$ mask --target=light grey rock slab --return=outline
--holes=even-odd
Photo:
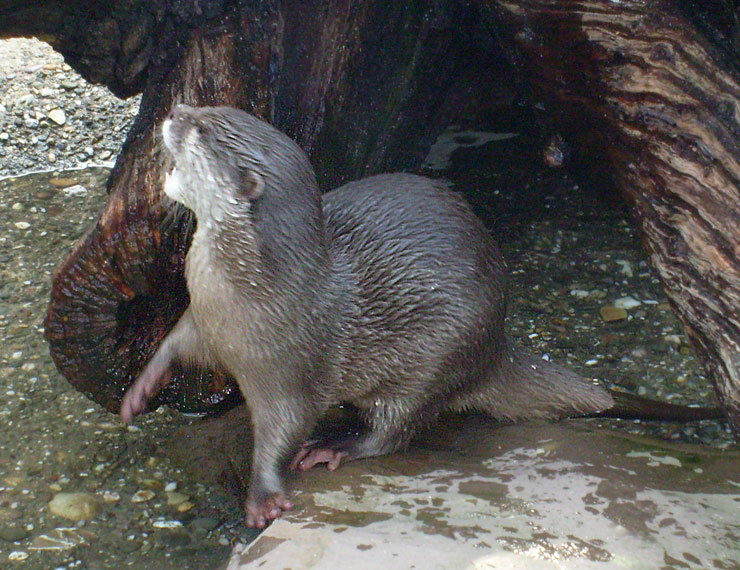
[[[590,428],[585,422],[531,425],[501,426],[478,418],[455,419],[406,451],[391,456],[345,464],[333,473],[319,468],[295,476],[291,482],[295,510],[276,522],[249,545],[234,548],[228,570],[325,568],[438,569],[722,568],[740,568],[740,455],[735,451],[721,451],[634,438]]]

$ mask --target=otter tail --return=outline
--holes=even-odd
[[[723,412],[717,408],[691,407],[653,400],[628,393],[608,390],[579,376],[570,370],[557,364],[544,360],[523,349],[514,349],[507,343],[504,356],[500,360],[500,364],[483,383],[470,390],[456,395],[449,406],[450,410],[459,412],[476,411],[484,413],[502,421],[541,419],[560,419],[568,417],[602,417],[611,418],[685,422],[724,418]]]
[[[627,419],[636,419],[648,421],[660,421],[687,422],[714,419],[722,419],[726,417],[723,411],[718,408],[696,407],[674,404],[650,399],[624,392],[609,390],[615,404],[611,408],[598,412],[587,414],[588,417],[601,417]]]
[[[573,372],[557,364],[542,359],[518,347],[514,350],[507,342],[498,366],[489,372],[490,376],[474,388],[456,396],[448,408],[454,411],[479,411],[503,421],[510,421],[538,419],[558,419],[573,416],[580,416],[602,412],[614,406],[614,399],[608,391],[596,384],[585,380]]]

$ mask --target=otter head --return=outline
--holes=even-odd
[[[242,111],[227,107],[208,107],[196,108],[177,104],[162,125],[163,140],[175,163],[174,171],[166,177],[164,191],[172,199],[192,210],[200,223],[222,222],[227,218],[252,219],[256,203],[264,200],[272,203],[270,208],[279,210],[286,207],[300,211],[302,206],[315,209],[318,190],[313,170],[304,152],[288,137],[268,124]]]

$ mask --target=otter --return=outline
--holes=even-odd
[[[252,474],[245,507],[247,526],[263,527],[291,506],[283,487],[282,473],[288,466],[301,471],[323,462],[332,470],[344,461],[390,453],[406,445],[419,431],[431,426],[443,411],[479,411],[501,420],[555,419],[607,410],[615,403],[609,391],[556,364],[540,359],[509,342],[504,325],[507,301],[505,263],[495,241],[464,199],[444,182],[406,173],[383,174],[352,182],[322,196],[308,156],[287,136],[256,117],[230,107],[198,108],[178,104],[162,124],[162,136],[176,167],[165,179],[164,193],[193,212],[197,225],[186,260],[186,280],[192,302],[123,398],[119,415],[127,423],[146,408],[148,402],[169,380],[169,368],[176,361],[208,367],[221,366],[235,377],[251,414],[254,443]],[[366,428],[350,434],[328,435],[308,441],[317,422],[330,407],[344,401],[359,408]]]

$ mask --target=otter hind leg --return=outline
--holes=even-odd
[[[443,408],[442,404],[427,401],[410,409],[407,402],[403,404],[401,398],[390,398],[377,403],[363,414],[366,427],[352,433],[338,432],[323,434],[306,442],[292,460],[290,465],[291,469],[305,471],[319,464],[326,464],[329,470],[334,470],[343,462],[389,454],[406,446],[414,436],[434,422]]]
[[[558,419],[589,414],[609,409],[615,404],[607,390],[582,378],[570,370],[554,363],[543,360],[523,350],[507,348],[507,354],[500,360],[501,365],[491,372],[488,379],[471,390],[457,394],[447,409],[458,412],[477,411],[485,413],[499,420],[508,421],[539,419]]]

